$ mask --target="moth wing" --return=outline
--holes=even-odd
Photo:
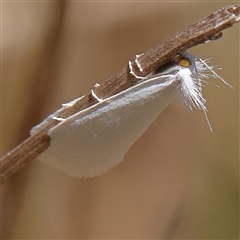
[[[163,82],[163,76],[159,79],[155,79],[153,82],[146,81],[92,106],[70,117],[53,128],[47,133],[51,138],[51,144],[49,148],[39,155],[40,161],[47,163],[56,168],[63,171],[72,176],[79,177],[90,177],[102,174],[114,166],[118,165],[123,159],[125,154],[133,143],[137,140],[158,115],[168,104],[174,96],[174,89],[176,89],[176,83],[180,82],[174,79],[164,78],[167,82]]]
[[[67,104],[62,104],[62,108],[59,109],[52,114],[50,115],[39,124],[33,127],[30,131],[30,135],[33,135],[37,133],[43,129],[52,121],[54,121],[55,116],[56,117],[60,117],[58,116],[66,110],[66,109],[74,104],[79,100],[83,97],[81,97],[76,99],[75,99],[70,102],[66,103]]]

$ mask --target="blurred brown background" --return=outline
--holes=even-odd
[[[192,113],[176,105],[169,106],[134,144],[121,164],[100,177],[85,179],[73,178],[35,160],[5,183],[2,188],[2,237],[28,239],[106,238],[211,239],[238,239],[239,227],[239,162],[239,94],[239,25],[225,31],[221,40],[192,48],[190,52],[204,59],[212,57],[211,64],[223,67],[218,73],[233,86],[234,90],[215,80],[209,80],[221,88],[211,84],[204,89],[204,96],[207,100],[208,114],[214,133],[210,132],[203,113],[197,110]],[[202,18],[228,3],[223,1],[215,2],[43,2],[15,2],[2,2],[2,154],[6,153],[29,136],[29,129],[63,104],[88,92],[96,82],[101,83],[121,69],[138,54],[144,52],[169,37],[177,31]]]

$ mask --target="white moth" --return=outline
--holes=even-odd
[[[202,95],[202,87],[206,79],[210,77],[220,78],[226,85],[227,83],[214,72],[212,66],[208,66],[206,62],[186,52],[184,55],[179,57],[177,62],[170,62],[161,67],[144,78],[138,76],[133,72],[131,62],[129,62],[130,73],[136,77],[142,79],[135,85],[115,95],[103,100],[99,99],[92,89],[92,94],[98,101],[98,103],[71,116],[66,119],[58,119],[57,116],[67,107],[72,105],[76,100],[64,105],[63,108],[51,115],[41,124],[32,129],[31,134],[38,132],[51,118],[61,120],[58,124],[49,130],[47,134],[51,137],[51,142],[49,148],[39,155],[40,161],[48,164],[74,177],[93,177],[104,173],[121,162],[124,158],[124,156],[133,143],[138,139],[164,108],[175,99],[179,99],[192,110],[193,107],[204,111],[208,124],[211,129],[206,113],[205,100]],[[140,71],[142,71],[140,64],[137,60],[141,55],[137,55],[135,60]]]

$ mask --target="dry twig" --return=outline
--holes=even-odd
[[[145,76],[165,63],[173,59],[178,54],[184,53],[187,49],[199,44],[218,39],[222,35],[221,31],[240,21],[240,6],[229,5],[220,9],[203,19],[178,32],[164,42],[149,50],[138,58],[138,61],[141,65],[142,69],[141,73],[135,62],[132,63],[134,72],[139,76]],[[1,184],[9,178],[51,145],[50,144],[51,140],[47,133],[49,129],[58,124],[58,121],[52,119],[43,130],[30,137],[14,149],[1,159],[1,170],[0,174],[1,178]],[[139,80],[130,75],[128,66],[126,66],[118,73],[109,78],[93,91],[102,99],[107,98],[128,88],[135,84]],[[96,99],[89,93],[76,102],[73,106],[69,107],[57,117],[66,118],[96,103]]]

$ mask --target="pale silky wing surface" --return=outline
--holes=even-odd
[[[160,75],[155,72],[137,84],[84,110],[77,113],[63,121],[48,131],[48,134],[51,138],[50,147],[38,156],[41,161],[48,164],[74,177],[90,177],[100,175],[120,163],[131,146],[143,133],[156,118],[163,109],[175,98],[179,99],[192,110],[193,107],[204,111],[210,130],[211,127],[206,114],[205,100],[202,95],[202,86],[205,81],[203,78],[216,77],[205,65],[194,56],[186,52],[185,56],[189,62],[189,66],[181,65],[172,66],[165,70]],[[135,75],[132,71],[130,64],[130,73]]]
[[[81,177],[89,177],[99,175],[105,172],[114,166],[118,165],[123,159],[125,154],[133,143],[136,141],[172,99],[175,91],[180,82],[174,78],[169,76],[162,76],[152,82],[151,80],[145,81],[99,103],[70,117],[53,128],[47,133],[51,138],[51,146],[38,157],[42,162],[47,163],[56,168],[63,171],[72,176]]]
[[[34,126],[30,131],[30,135],[33,135],[37,133],[46,127],[49,122],[54,120],[55,117],[57,117],[63,112],[70,106],[71,106],[83,97],[84,96],[80,97],[71,101],[71,102],[64,104],[62,104],[62,108],[59,109],[52,114],[50,115],[45,119],[38,125]]]

